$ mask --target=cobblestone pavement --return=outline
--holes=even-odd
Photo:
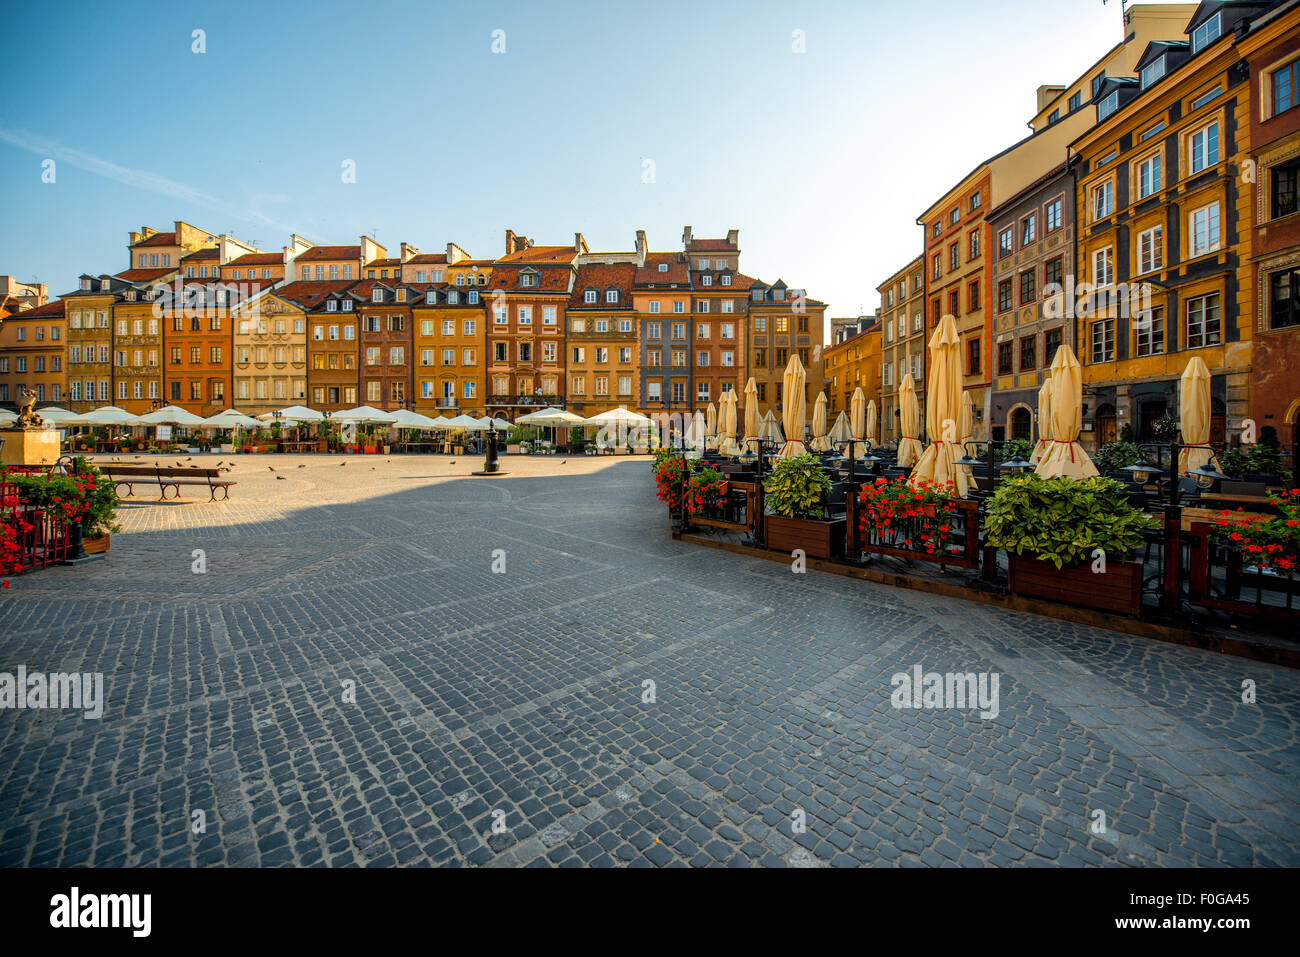
[[[108,705],[101,721],[62,711],[0,711],[0,865],[441,865],[446,866],[1299,865],[1300,674],[1280,668],[823,574],[671,541],[645,460],[505,459],[508,477],[470,479],[468,459],[240,457],[230,503],[131,503],[106,561],[18,578],[0,600],[0,671],[104,672]],[[997,672],[999,713],[891,707],[891,676],[917,665],[934,672]],[[1254,681],[1258,703],[1242,703],[1244,680]],[[504,550],[505,573],[492,572],[496,549]],[[195,549],[202,549],[207,572],[194,574]]]

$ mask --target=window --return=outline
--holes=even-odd
[[[1045,216],[1045,231],[1049,234],[1060,228],[1062,224],[1063,200],[1057,199],[1046,205]]]
[[[673,302],[673,313],[683,313],[684,311],[685,302],[682,300],[677,300]]]
[[[553,363],[557,361],[557,343],[554,341],[546,341],[542,343],[542,361],[548,363]],[[466,350],[467,354],[472,356],[472,350]]]
[[[507,325],[507,307],[503,305],[496,307],[494,311],[494,325]]]
[[[686,327],[685,323],[671,323],[671,338],[675,340],[681,340],[686,338]]]
[[[998,343],[998,374],[1002,376],[1012,375],[1013,371],[1013,342],[1009,340]]]
[[[1110,285],[1114,282],[1114,272],[1113,247],[1107,247],[1097,250],[1093,253],[1093,284],[1098,287]]]
[[[532,306],[521,305],[517,307],[517,321],[519,325],[531,325],[532,321]]]
[[[1135,343],[1136,356],[1147,356],[1163,354],[1165,350],[1164,335],[1164,308],[1157,307],[1152,309],[1149,317],[1139,317],[1134,324],[1136,332]]]
[[[968,304],[967,311],[971,312],[979,309],[981,305],[980,300],[980,282],[977,280],[968,284]],[[903,328],[906,316],[900,318],[900,333]]]
[[[1059,120],[1060,114],[1059,109],[1053,111],[1049,114],[1048,121],[1049,126],[1054,124]]]
[[[661,380],[649,380],[647,383],[647,399],[650,401],[661,401]]]
[[[701,351],[697,353],[697,365],[700,367],[706,367],[710,365],[710,353],[707,351]]]
[[[1270,278],[1270,328],[1277,329],[1291,326],[1300,325],[1300,271],[1288,270],[1273,274]]]
[[[1195,256],[1215,251],[1219,249],[1219,204],[1216,202],[1192,212],[1190,218],[1189,242],[1190,246],[1189,255]]]
[[[660,311],[660,304],[658,300],[653,300],[649,302],[649,312],[653,314],[658,314]]]
[[[599,333],[604,333],[608,332],[608,320],[604,319],[597,319],[595,322],[595,331]]]
[[[972,212],[978,209],[981,204],[981,192],[977,190],[970,198],[969,208]]]
[[[660,262],[658,265],[658,271],[667,273],[668,269],[668,264],[665,262]]]
[[[1019,279],[1020,293],[1020,304],[1023,305],[1033,302],[1036,297],[1036,270],[1032,269],[1020,273]]]
[[[1021,221],[1021,239],[1020,243],[1022,247],[1030,244],[1036,241],[1036,215],[1032,213]]]
[[[1020,369],[1022,372],[1031,371],[1036,368],[1036,345],[1037,339],[1036,335],[1031,335],[1020,338]]]
[[[704,286],[710,286],[712,283],[712,276],[707,274],[701,276],[701,284]]]
[[[1162,55],[1142,69],[1140,73],[1140,86],[1144,91],[1166,74],[1166,57]]]
[[[352,311],[353,305],[353,301],[350,299],[344,299],[342,302],[342,311]]]
[[[1110,93],[1099,102],[1097,106],[1097,117],[1098,123],[1117,111],[1118,107],[1118,89]]]
[[[1163,120],[1139,135],[1139,142],[1144,142],[1158,134],[1164,130],[1166,125]]]
[[[1221,36],[1221,16],[1217,11],[1215,14],[1193,30],[1191,40],[1191,50],[1194,55]]]
[[[1055,285],[1059,286],[1063,284],[1063,257],[1057,257],[1044,263],[1044,283],[1045,287]]]
[[[967,373],[972,375],[980,373],[980,340],[977,338],[972,338],[967,342],[968,354],[968,366]]]
[[[1138,239],[1138,273],[1144,273],[1149,272],[1163,268],[1163,229],[1160,225],[1139,233]]]
[[[507,352],[508,344],[505,342],[498,341],[494,343],[494,361],[499,362],[503,362],[508,361],[508,354]]]
[[[980,234],[979,230],[973,230],[968,235],[968,260],[973,260],[979,257],[980,253]],[[917,291],[920,291],[920,282],[916,286]]]
[[[1092,193],[1092,208],[1094,220],[1101,220],[1110,216],[1113,211],[1113,184],[1110,180],[1093,188]]]
[[[999,233],[999,258],[1005,257],[1011,254],[1014,248],[1014,241],[1013,230],[1010,226]]]
[[[1222,94],[1222,84],[1198,97],[1191,102],[1189,112],[1194,111],[1205,105],[1215,99]]]
[[[587,289],[584,293],[584,303],[593,304],[597,302],[597,291],[594,289]]]
[[[730,286],[732,278],[730,274],[722,275],[720,278],[721,285],[726,286]]]
[[[1194,174],[1199,173],[1217,164],[1219,153],[1219,130],[1218,123],[1216,122],[1192,134],[1190,138],[1190,172]]]
[[[1221,340],[1219,295],[1217,293],[1188,300],[1186,307],[1186,340],[1187,348],[1195,348],[1220,344]]]
[[[960,264],[959,253],[959,243],[953,242],[949,248],[949,268],[951,272],[957,270]]]
[[[1295,105],[1296,98],[1295,94],[1296,80],[1300,75],[1300,61],[1294,61],[1269,75],[1272,94],[1272,114],[1275,115],[1287,111]]]
[[[709,313],[709,301],[701,299],[696,301],[696,313]]]
[[[697,339],[708,339],[710,336],[710,325],[707,323],[700,323],[696,325],[697,333]]]
[[[1081,93],[1076,92],[1069,98],[1068,105],[1068,109],[1071,113],[1077,110],[1081,107]]]
[[[959,291],[954,289],[949,292],[948,297],[948,303],[949,313],[956,317],[960,315],[959,302]]]
[[[1300,171],[1300,160],[1273,168],[1270,172],[1272,184],[1272,219],[1295,213],[1300,207],[1297,202],[1297,182]]]
[[[1138,199],[1144,199],[1158,192],[1161,188],[1161,172],[1160,153],[1155,153],[1139,163],[1137,168],[1138,194]]]
[[[942,274],[942,259],[941,254],[935,253],[932,257],[932,276],[935,280],[941,278]]]
[[[661,324],[658,322],[651,322],[647,324],[647,337],[651,339],[661,339]]]
[[[1094,322],[1091,328],[1091,344],[1092,362],[1097,363],[1114,360],[1114,337],[1115,321],[1112,317]]]

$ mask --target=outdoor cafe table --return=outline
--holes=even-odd
[[[445,443],[432,441],[420,441],[418,440],[399,443],[398,448],[403,452],[419,451],[434,452]]]
[[[316,451],[319,447],[318,440],[301,440],[299,441],[282,441],[279,443],[281,452],[289,453],[312,452]]]

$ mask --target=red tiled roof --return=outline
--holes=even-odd
[[[567,293],[570,273],[568,266],[564,264],[534,265],[501,265],[497,264],[485,288],[530,293],[536,292],[547,293],[562,292]],[[519,286],[519,277],[522,271],[528,268],[534,269],[539,276],[538,286],[523,287]]]
[[[390,267],[402,265],[400,258],[385,258],[374,260],[365,264],[366,268],[379,267]]]
[[[254,253],[246,254],[230,261],[225,265],[230,266],[269,265],[283,265],[283,252],[279,253]]]
[[[574,246],[534,246],[527,249],[501,257],[497,262],[502,263],[548,263],[571,262],[577,253]]]
[[[56,299],[45,304],[17,313],[11,313],[9,318],[18,319],[60,317],[64,316],[65,310],[63,299]]]
[[[298,261],[337,260],[359,260],[361,256],[361,248],[358,244],[353,246],[316,246],[305,251],[297,257]]]
[[[144,246],[160,246],[177,245],[176,232],[166,232],[153,234],[148,237],[133,244],[132,248]]]
[[[406,264],[445,264],[447,261],[446,253],[440,254],[423,254],[415,256],[408,260]]]
[[[717,251],[719,252],[736,251],[737,247],[730,243],[725,239],[693,239],[689,246],[689,252],[706,252]]]
[[[484,267],[488,267],[493,265],[495,261],[490,259],[479,259],[475,260],[462,260],[453,264],[449,264],[451,268],[466,268],[475,266]]]
[[[570,307],[599,309],[614,306],[628,307],[632,304],[630,294],[637,267],[632,263],[590,263],[579,267],[570,300]],[[611,288],[618,289],[622,293],[619,304],[605,304],[604,292]],[[584,303],[584,293],[589,288],[594,288],[597,292],[597,304]]]
[[[677,253],[647,253],[644,267],[636,271],[635,284],[666,283],[690,284],[690,275],[688,265]],[[667,263],[669,268],[666,272],[660,272],[658,268],[660,263]]]
[[[690,274],[694,292],[728,292],[737,290],[747,292],[758,281],[739,272],[719,271],[704,271],[692,270]],[[732,277],[730,285],[722,285],[719,277],[727,273]],[[707,286],[703,285],[701,276],[712,276],[711,284]]]
[[[132,283],[147,282],[175,272],[175,266],[166,268],[144,269],[131,269],[115,274],[115,278],[125,280]]]
[[[331,281],[296,281],[276,290],[274,294],[279,297],[298,304],[311,311],[322,305],[326,297],[333,293],[343,292],[355,284],[355,280],[333,280]]]
[[[219,249],[216,247],[206,247],[194,251],[181,257],[182,262],[193,260],[211,260],[219,258]]]

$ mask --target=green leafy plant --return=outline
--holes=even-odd
[[[781,460],[764,483],[766,507],[773,514],[791,518],[819,519],[824,516],[825,505],[830,492],[830,479],[812,455],[806,453]]]
[[[1134,434],[1132,425],[1129,423],[1125,423],[1121,428],[1119,434],[1119,441],[1126,443],[1134,443]]]
[[[1156,418],[1152,424],[1152,432],[1159,440],[1170,440],[1178,436],[1181,426],[1178,418],[1167,414]]]
[[[1240,479],[1247,475],[1278,475],[1284,483],[1289,482],[1291,473],[1282,464],[1279,448],[1275,445],[1265,443],[1261,436],[1261,441],[1254,444],[1240,446],[1224,453],[1220,458],[1220,463],[1225,474]]]
[[[983,527],[986,544],[1020,555],[1032,555],[1059,568],[1079,564],[1092,558],[1094,550],[1101,549],[1114,561],[1131,555],[1143,544],[1142,531],[1158,529],[1158,523],[1128,503],[1125,484],[1101,476],[1080,480],[1064,477],[1046,480],[1030,472],[1005,479],[988,502]]]
[[[1143,459],[1141,453],[1136,445],[1130,442],[1116,441],[1102,446],[1092,458],[1099,472],[1104,475],[1110,474],[1126,467],[1137,463]]]
[[[1034,451],[1034,443],[1029,440],[1009,440],[1005,445],[995,449],[995,461],[1002,462],[1017,458],[1028,460]]]

